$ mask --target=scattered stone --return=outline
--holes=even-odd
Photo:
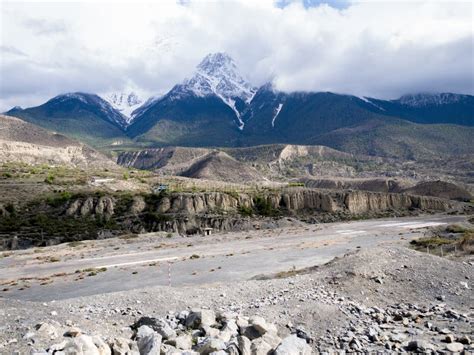
[[[139,351],[141,355],[160,355],[160,350],[161,346],[162,336],[158,333],[148,326],[144,325],[138,328],[137,332],[135,337]]]
[[[216,322],[216,317],[214,312],[210,310],[206,310],[200,309],[198,310],[192,310],[189,315],[186,319],[186,324],[185,322],[186,327],[192,328],[195,329],[199,327],[200,326],[213,326]]]
[[[306,340],[300,338],[295,335],[291,335],[283,339],[281,343],[276,349],[274,355],[308,355],[312,353],[311,347],[307,344]]]
[[[137,344],[128,339],[120,337],[115,337],[117,338],[112,339],[110,345],[112,352],[113,355],[139,355],[139,352]]]
[[[454,342],[446,345],[446,350],[453,352],[462,352],[464,349],[464,345],[458,342]]]

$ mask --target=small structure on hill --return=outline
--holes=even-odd
[[[153,193],[155,193],[156,194],[161,192],[166,191],[169,189],[169,186],[165,184],[160,184],[158,185],[153,187]]]
[[[206,227],[208,228],[203,228],[202,231],[203,236],[208,236],[212,234],[212,232],[213,228]]]

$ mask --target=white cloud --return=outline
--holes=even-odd
[[[103,92],[131,87],[140,88],[143,95],[163,93],[192,72],[196,64],[209,52],[226,51],[238,62],[242,70],[256,86],[273,79],[279,89],[288,91],[297,90],[331,91],[379,97],[396,97],[405,93],[421,91],[445,91],[473,93],[473,2],[435,1],[418,2],[396,1],[347,2],[346,6],[331,7],[318,0],[318,6],[306,7],[299,1],[276,2],[269,0],[249,1],[190,1],[119,2],[110,1],[58,2],[1,2],[0,85],[0,111],[15,105],[36,105],[61,92],[74,91]]]

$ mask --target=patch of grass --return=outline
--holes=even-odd
[[[474,231],[470,230],[472,231],[468,231],[464,232],[459,242],[460,247],[464,250],[469,246],[474,244]]]
[[[434,247],[442,245],[450,244],[454,241],[449,239],[438,236],[435,236],[431,237],[426,237],[417,239],[410,242],[413,246],[420,247]]]
[[[61,261],[62,260],[58,257],[53,256],[49,257],[46,261],[52,263]]]
[[[304,183],[298,182],[290,182],[289,184],[288,182],[288,187],[304,187],[305,185]]]
[[[194,254],[190,256],[190,259],[198,259],[201,257],[199,256],[200,255]]]
[[[249,207],[244,206],[240,205],[242,206],[239,206],[238,210],[240,214],[240,215],[244,216],[249,217],[253,215],[253,209]]]
[[[468,231],[468,229],[462,226],[458,225],[448,225],[446,228],[446,232],[451,233],[464,233],[464,232]]]
[[[64,192],[50,196],[47,197],[46,202],[49,206],[54,207],[59,207],[63,205],[69,201],[72,197],[71,193],[66,191],[62,191]]]
[[[254,208],[257,214],[261,215],[262,216],[277,216],[278,214],[278,210],[276,210],[266,198],[261,196],[257,196],[253,198],[254,204]]]
[[[55,178],[54,174],[50,173],[46,176],[46,177],[44,181],[45,183],[49,184],[53,184],[55,180]]]
[[[237,199],[238,201],[239,197],[239,193],[236,191],[226,191],[227,194],[235,199]]]

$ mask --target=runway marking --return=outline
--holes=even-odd
[[[336,233],[344,235],[350,235],[361,234],[366,233],[366,231],[362,231],[348,230],[337,230]]]
[[[405,222],[401,223],[391,223],[387,224],[379,225],[379,227],[384,227],[388,228],[392,227],[411,228],[422,228],[434,226],[446,225],[448,223],[438,222]]]
[[[139,264],[156,262],[161,261],[167,261],[180,259],[177,257],[169,257],[167,258],[162,258],[145,260],[129,262],[120,263],[107,265],[97,266],[93,268],[108,268],[122,266],[132,265]]]

